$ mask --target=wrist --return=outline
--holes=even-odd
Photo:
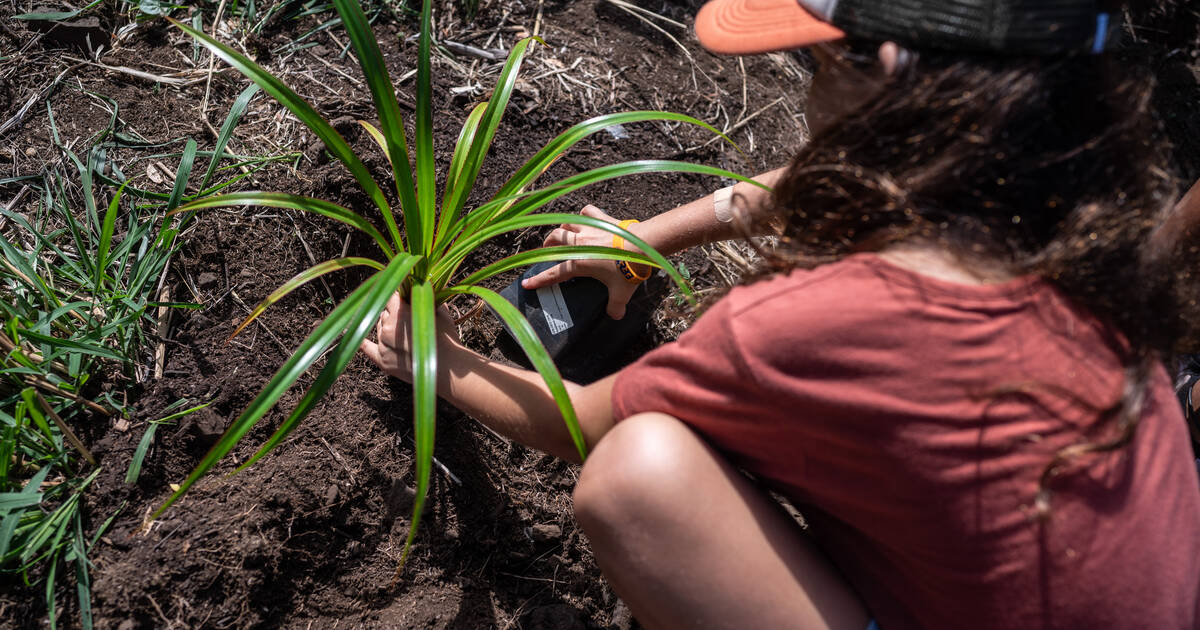
[[[618,268],[623,264],[627,265],[629,269],[637,278],[637,280],[628,280],[631,282],[639,282],[649,277],[654,268],[649,265],[632,261],[623,262],[618,261]],[[635,220],[628,220],[620,223],[625,229],[644,241],[652,248],[658,249],[646,237],[646,232],[645,223]],[[642,252],[641,248],[633,244],[627,239],[621,239],[620,243],[622,248],[628,251],[638,252]]]

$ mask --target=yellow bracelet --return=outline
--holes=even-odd
[[[625,240],[621,235],[613,234],[612,247],[619,249],[623,249]],[[636,219],[628,219],[622,221],[617,224],[620,229],[627,229],[629,225],[641,222]]]
[[[649,278],[651,274],[650,270],[643,276],[639,276],[634,270],[633,266],[624,260],[617,260],[616,264],[619,271],[628,283],[633,284],[640,284]]]

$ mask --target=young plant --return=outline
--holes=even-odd
[[[691,296],[681,275],[663,256],[624,229],[594,218],[564,213],[532,214],[550,202],[590,184],[622,176],[650,172],[689,172],[753,181],[719,168],[674,161],[646,160],[609,165],[574,175],[539,190],[527,190],[557,158],[587,136],[612,125],[657,120],[681,121],[720,133],[694,117],[659,111],[638,111],[603,115],[575,125],[559,135],[518,169],[487,202],[469,210],[466,205],[512,92],[521,63],[534,38],[516,43],[501,71],[491,99],[475,107],[462,127],[445,176],[446,183],[439,204],[434,163],[431,72],[431,1],[423,1],[418,54],[415,138],[411,153],[391,79],[362,9],[355,0],[334,0],[372,94],[380,126],[361,123],[390,160],[400,222],[387,196],[340,134],[303,99],[256,63],[203,33],[177,21],[171,21],[260,86],[313,131],[333,156],[343,163],[372,202],[384,229],[352,210],[327,201],[284,193],[251,192],[227,194],[186,203],[177,212],[232,206],[263,206],[313,212],[364,231],[379,247],[380,259],[352,257],[326,261],[300,273],[265,299],[238,330],[288,293],[325,273],[363,265],[377,271],[354,291],[306,338],[169,499],[153,514],[156,518],[220,461],[330,347],[337,344],[309,390],[265,443],[236,472],[254,463],[289,435],[346,368],[393,293],[399,291],[412,307],[414,412],[417,488],[411,525],[400,564],[410,551],[426,498],[434,443],[437,363],[434,314],[438,304],[458,294],[473,295],[490,305],[507,325],[552,393],[581,457],[586,456],[583,438],[569,397],[559,373],[530,326],[515,307],[480,283],[496,274],[545,260],[602,259],[634,261],[662,268]],[[465,259],[489,239],[521,229],[565,223],[587,225],[620,235],[646,253],[594,246],[551,247],[516,254],[460,278],[458,273]]]

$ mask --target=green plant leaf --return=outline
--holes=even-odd
[[[460,131],[448,170],[442,199],[444,208],[447,203],[453,187],[459,186],[459,182],[467,155],[473,144],[483,115],[487,108],[489,102],[484,102],[476,105],[472,110]],[[443,212],[440,218],[435,241],[439,241],[445,229],[445,225],[453,221],[455,215],[451,212]]]
[[[197,144],[195,140],[188,138],[175,178],[174,186],[171,194],[167,202],[167,211],[173,210],[179,206],[183,199],[191,172],[192,171],[197,150]]]
[[[491,264],[473,273],[460,281],[459,285],[475,285],[492,276],[514,269],[542,262],[555,261],[601,259],[630,261],[657,266],[653,259],[646,255],[627,250],[601,246],[552,246],[518,253]]]
[[[235,420],[174,493],[152,514],[151,519],[156,518],[188,491],[192,485],[211,470],[258,422],[277,403],[279,399],[343,332],[374,285],[375,275],[361,285],[327,316],[284,363],[267,384]]]
[[[485,301],[500,317],[509,329],[534,367],[543,378],[561,413],[569,433],[582,461],[586,459],[587,452],[586,445],[574,408],[561,376],[549,355],[532,327],[517,308],[496,292],[477,286],[462,286],[449,289],[448,292],[461,292],[474,295]]]
[[[150,423],[139,442],[136,448],[132,458],[124,480],[128,484],[136,483],[139,477],[144,460],[159,425],[156,423]]]
[[[262,206],[296,210],[315,213],[351,226],[367,234],[377,243],[388,258],[394,257],[394,253],[382,234],[362,216],[347,208],[324,200],[277,192],[238,192],[198,199],[188,203],[172,212],[168,216],[176,213],[234,206]]]
[[[385,141],[384,149],[393,170],[393,177],[404,218],[409,252],[420,255],[426,252],[417,248],[414,241],[424,218],[418,204],[412,176],[404,127],[394,89],[385,62],[369,24],[358,0],[334,0],[334,4],[350,37],[374,101]],[[400,248],[395,221],[390,210],[381,208],[389,230],[397,240],[396,245]],[[417,124],[419,137],[421,123],[418,119]],[[421,149],[418,143],[418,163]]]
[[[407,232],[419,234],[422,254],[428,254],[432,249],[436,208],[436,178],[432,134],[433,125],[432,116],[431,43],[432,36],[431,13],[431,0],[424,0],[422,4],[421,23],[418,39],[417,91],[415,131],[416,137],[416,188],[422,223],[418,226],[406,225]]]
[[[404,566],[415,538],[427,495],[435,441],[437,386],[436,308],[432,284],[426,282],[414,284],[411,292],[412,342],[412,371],[414,398],[414,427],[416,487],[411,525],[401,556],[398,571]]]
[[[347,329],[338,345],[332,353],[317,378],[288,417],[256,453],[234,472],[244,470],[281,443],[324,395],[345,369],[358,350],[363,340],[374,326],[391,297],[420,261],[419,257],[401,252],[388,266],[373,277],[372,287],[357,310],[348,320]]]
[[[442,211],[452,215],[451,221],[460,215],[464,204],[473,188],[480,168],[493,140],[515,85],[522,60],[529,45],[536,39],[526,38],[517,43],[510,52],[479,125],[479,130],[474,137],[448,200],[444,203]]]
[[[478,248],[483,242],[507,232],[538,226],[569,224],[591,226],[621,236],[650,257],[654,265],[658,266],[668,273],[688,300],[694,302],[691,291],[686,282],[675,268],[659,253],[642,240],[623,228],[603,220],[576,214],[549,213],[530,216],[516,217],[488,225],[472,236],[461,240],[443,257],[434,271],[433,277],[439,282],[450,276],[466,255]]]
[[[99,245],[95,257],[96,267],[94,281],[96,290],[102,289],[104,282],[105,272],[108,262],[108,256],[118,211],[119,202],[124,188],[123,184],[115,193],[107,209],[103,221]]]
[[[505,219],[526,215],[567,194],[602,181],[636,174],[653,173],[685,172],[710,175],[744,181],[769,191],[769,187],[747,177],[719,168],[677,161],[661,160],[638,160],[600,167],[573,175],[544,188],[529,192],[522,192],[506,197],[499,197],[482,205],[451,229],[454,247],[484,226],[488,226]]]
[[[382,272],[385,266],[374,260],[357,257],[347,257],[332,260],[321,263],[302,271],[279,287],[257,305],[252,311],[237,327],[227,340],[233,339],[268,308],[293,291],[313,280],[331,272],[356,266],[368,266]]]
[[[497,191],[495,198],[501,198],[513,195],[525,189],[557,159],[576,144],[591,135],[613,125],[655,121],[674,121],[688,123],[708,130],[733,144],[731,140],[711,125],[693,117],[670,112],[650,110],[615,113],[598,116],[575,125],[562,133],[544,147],[511,176]]]
[[[390,208],[384,194],[361,161],[337,131],[317,113],[313,107],[269,72],[244,56],[200,31],[171,18],[166,18],[175,26],[199,41],[224,61],[246,76],[291,112],[323,141],[327,150],[346,166],[358,183],[385,216],[390,215]],[[398,247],[401,242],[399,233],[389,225],[395,243]]]
[[[260,88],[255,84],[250,84],[234,101],[220,130],[215,147],[209,160],[208,166],[199,188],[203,190],[207,187],[222,157],[223,151],[231,137],[234,129],[247,108],[250,101]]]

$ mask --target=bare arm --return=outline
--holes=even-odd
[[[664,255],[670,255],[697,245],[736,238],[743,236],[740,221],[722,221],[714,211],[714,193],[667,211],[643,222],[631,224],[627,229]],[[637,285],[626,281],[612,261],[596,260],[564,262],[526,280],[523,285],[527,289],[533,290],[579,276],[593,277],[603,282],[609,290],[608,315],[616,319],[623,317],[626,305]],[[564,224],[547,235],[543,245],[587,245],[612,246],[612,234],[593,228]],[[732,207],[747,212],[746,220],[752,225],[759,225],[770,193],[749,183],[739,182],[732,189]],[[752,179],[772,187],[787,169],[781,168],[758,175]],[[597,207],[589,205],[580,214],[616,223],[620,222]],[[650,270],[644,266],[635,264],[638,275],[644,275]],[[625,249],[636,249],[626,241]]]
[[[457,338],[453,323],[442,313],[438,319],[438,395],[499,433],[526,445],[577,463],[579,457],[559,410],[538,373],[490,360],[463,346]],[[378,341],[365,340],[362,345],[363,352],[385,372],[411,383],[410,324],[412,311],[395,294],[375,327]],[[567,382],[567,387],[588,447],[593,447],[613,425],[610,397],[614,376],[585,386]]]

